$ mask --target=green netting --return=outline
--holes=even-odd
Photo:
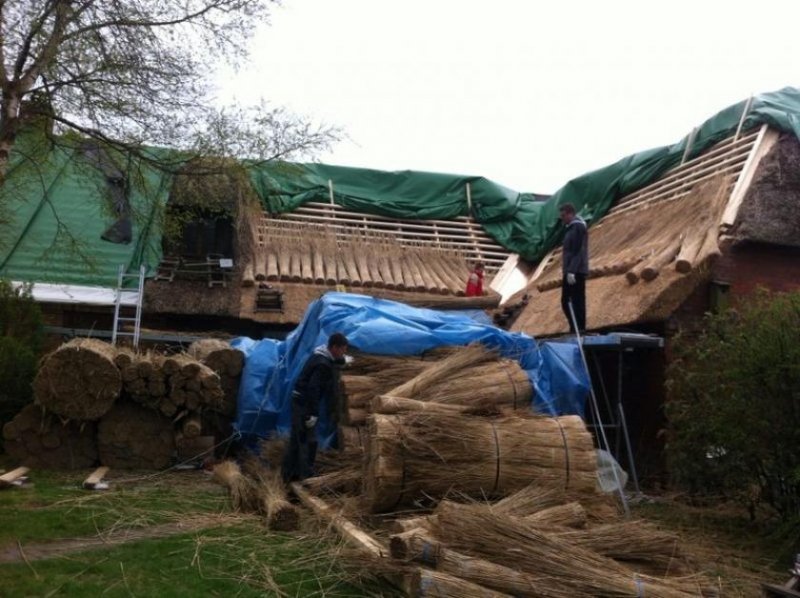
[[[604,215],[617,199],[651,183],[663,173],[680,162],[686,143],[685,139],[678,143],[633,154],[611,165],[573,179],[544,203],[533,194],[517,192],[480,177],[409,171],[390,172],[316,164],[285,164],[265,163],[249,165],[252,181],[267,210],[274,213],[288,212],[309,201],[328,202],[330,195],[328,181],[332,182],[335,203],[349,209],[402,219],[450,219],[469,214],[465,186],[470,183],[472,214],[499,244],[529,260],[537,260],[560,241],[563,230],[558,220],[558,205],[572,202],[589,224]],[[765,123],[800,137],[800,90],[792,87],[754,97],[744,127]],[[746,102],[740,102],[723,110],[699,126],[689,156],[693,157],[732,134],[737,128]]]
[[[77,145],[50,146],[41,139],[30,138],[20,140],[15,149],[6,181],[0,191],[0,228],[3,232],[0,242],[0,276],[14,280],[110,287],[116,286],[118,267],[124,264],[129,272],[136,272],[142,263],[152,275],[161,258],[161,220],[159,216],[169,193],[169,177],[135,160],[123,162],[128,179],[132,227],[132,242],[124,244],[105,241],[100,237],[117,219],[109,199],[108,181],[102,171],[82,154]]]

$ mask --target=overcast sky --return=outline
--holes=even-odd
[[[715,112],[750,95],[800,84],[800,2],[645,1],[405,0],[286,0],[274,12],[271,26],[260,31],[252,45],[251,63],[237,74],[220,75],[220,99],[254,103],[260,98],[344,129],[349,138],[318,159],[327,163],[392,170],[413,169],[484,176],[519,191],[551,193],[572,178],[637,151],[674,142]]]

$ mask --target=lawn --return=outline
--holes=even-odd
[[[233,513],[225,490],[212,482],[206,473],[200,470],[157,474],[111,471],[109,491],[84,491],[79,484],[89,472],[33,472],[28,486],[0,491],[0,596],[127,596],[181,597],[186,596],[394,596],[386,585],[359,578],[341,567],[335,556],[339,542],[307,512],[300,531],[289,534],[269,532],[258,516]],[[761,521],[754,523],[735,505],[711,504],[697,507],[678,499],[665,497],[633,506],[634,515],[679,532],[700,568],[715,578],[723,596],[758,596],[761,581],[784,582],[798,535]]]
[[[212,483],[203,471],[177,472],[154,476],[112,472],[110,490],[90,492],[80,488],[80,483],[88,472],[56,473],[36,471],[32,476],[32,485],[0,491],[0,577],[3,581],[1,595],[28,596],[297,596],[376,596],[386,592],[384,587],[359,580],[339,567],[332,556],[337,547],[335,538],[321,532],[309,516],[304,531],[292,534],[269,533],[259,517],[232,513],[224,489]]]

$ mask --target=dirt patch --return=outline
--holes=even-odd
[[[190,518],[180,522],[118,530],[90,537],[70,538],[43,543],[19,544],[0,547],[0,564],[36,561],[101,548],[106,548],[140,540],[162,538],[214,527],[234,525],[242,521],[242,515],[213,515],[209,516]]]

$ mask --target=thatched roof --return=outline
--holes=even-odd
[[[793,136],[783,135],[763,127],[748,144],[734,138],[725,141],[690,163],[670,171],[650,186],[620,200],[615,208],[589,232],[591,270],[587,282],[587,329],[594,330],[664,320],[677,310],[697,288],[713,276],[711,265],[720,252],[717,242],[721,233],[723,251],[741,241],[754,241],[797,247],[800,243],[800,161],[800,144]],[[525,290],[516,295],[529,294],[528,303],[513,325],[513,329],[536,335],[553,335],[568,332],[568,325],[560,307],[561,249],[554,251]]]
[[[750,186],[739,212],[732,234],[736,240],[761,242],[791,247],[800,247],[800,204],[800,143],[792,134],[782,134],[775,147],[764,158],[760,164],[758,175]]]
[[[721,212],[730,189],[730,179],[719,177],[698,185],[688,194],[675,200],[645,205],[616,216],[612,214],[589,231],[590,269],[586,287],[587,301],[587,329],[598,329],[640,322],[663,320],[678,307],[708,275],[707,263],[716,250],[716,238]],[[550,335],[567,332],[568,327],[560,305],[562,271],[560,252],[528,292],[532,296],[512,328],[538,335]],[[677,260],[682,247],[690,271],[683,273],[676,270]],[[715,242],[699,248],[711,233]],[[687,256],[686,252],[694,244],[698,253]]]

